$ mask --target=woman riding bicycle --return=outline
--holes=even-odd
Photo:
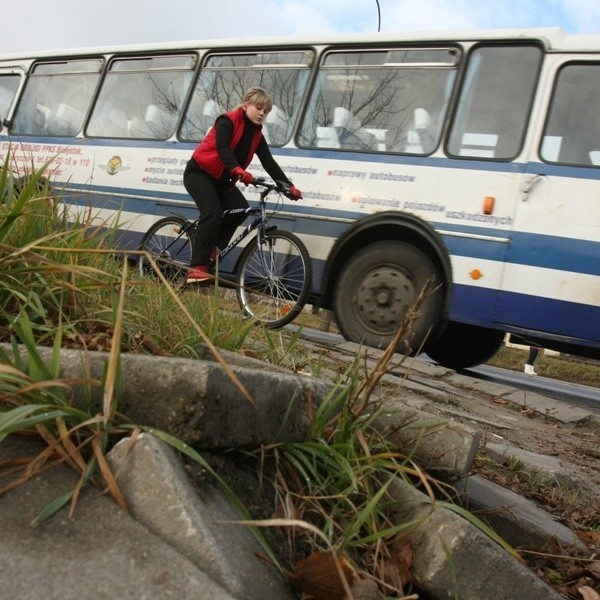
[[[246,170],[255,154],[270,177],[275,181],[282,181],[289,185],[290,196],[295,199],[301,199],[301,192],[293,186],[273,157],[262,133],[262,122],[272,107],[272,99],[262,87],[252,87],[247,90],[240,104],[234,109],[219,116],[203,140],[196,148],[184,171],[183,181],[186,189],[195,202],[200,212],[198,224],[192,243],[190,270],[187,276],[187,283],[202,283],[214,278],[209,272],[210,261],[215,258],[219,248],[226,247],[236,229],[246,217],[243,213],[223,219],[223,210],[248,208],[248,204],[244,196],[236,186],[238,180],[247,185],[254,181],[254,176]]]

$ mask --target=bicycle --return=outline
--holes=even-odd
[[[255,230],[256,234],[245,246],[233,271],[236,276],[236,289],[238,302],[246,315],[257,320],[268,328],[275,329],[289,323],[300,313],[308,298],[312,281],[312,263],[306,245],[294,234],[268,224],[269,219],[283,208],[283,195],[294,201],[289,192],[289,186],[283,182],[268,183],[262,178],[256,178],[251,185],[262,188],[257,205],[252,207],[224,211],[223,216],[242,213],[255,218],[211,261],[211,271],[218,273],[218,263]],[[175,283],[185,278],[188,270],[191,254],[191,241],[199,219],[190,220],[179,214],[174,213],[161,219],[151,226],[144,235],[138,249],[150,254],[165,277]],[[138,260],[140,273],[144,275],[153,272],[153,267],[143,253]],[[267,196],[273,192],[278,193],[278,199],[274,209],[267,212]]]

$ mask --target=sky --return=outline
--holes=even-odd
[[[13,1],[10,11],[10,24],[4,23],[0,37],[0,54],[7,54],[111,45],[250,37],[343,33],[410,32],[430,30],[473,28],[560,27],[569,33],[600,33],[600,0],[280,0],[19,0]]]

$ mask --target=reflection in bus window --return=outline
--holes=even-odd
[[[516,157],[521,149],[528,121],[543,53],[537,45],[523,45],[515,46],[482,46],[471,53],[448,145],[448,153],[456,156],[507,160]]]
[[[263,132],[269,144],[280,147],[289,141],[304,93],[307,85],[310,67],[313,61],[313,51],[281,51],[237,54],[222,54],[210,56],[201,72],[182,126],[181,135],[183,140],[198,141],[204,137],[218,115],[235,107],[240,101],[246,89],[253,86],[260,86],[267,90],[274,104],[263,125]]]
[[[566,164],[592,166],[600,166],[600,121],[595,109],[600,92],[600,64],[581,64],[573,63],[564,67],[559,73],[553,94],[547,123],[542,143],[541,156],[544,161]]]
[[[20,82],[20,75],[14,74],[2,74],[0,77],[0,129],[2,129],[3,121],[9,117],[9,114],[12,103]]]
[[[12,133],[26,135],[73,137],[80,133],[100,76],[102,65],[102,59],[88,59],[36,64],[28,80],[15,116]]]
[[[299,142],[301,146],[339,148],[369,151],[386,151],[414,154],[428,154],[434,151],[439,142],[442,127],[457,69],[458,53],[454,48],[424,48],[350,52],[333,52],[327,55],[323,64],[303,123]]]
[[[154,139],[166,140],[173,135],[191,82],[195,59],[194,55],[175,55],[170,56],[118,59],[111,63],[108,74],[102,85],[86,134],[95,137]]]

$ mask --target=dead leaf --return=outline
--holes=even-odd
[[[587,571],[595,577],[595,578],[600,580],[600,560],[596,560],[586,565],[586,567]]]
[[[589,546],[600,545],[600,532],[592,531],[577,531],[577,536]]]
[[[382,575],[387,584],[391,586],[398,591],[401,592],[405,585],[412,581],[412,576],[410,571],[413,563],[414,553],[412,545],[408,539],[404,539],[394,549],[391,560],[384,565]]]
[[[581,595],[584,600],[600,600],[600,595],[598,593],[588,586],[583,586],[576,589]]]
[[[358,578],[348,559],[344,556],[335,556],[329,553],[321,552],[313,552],[307,557],[298,561],[294,573],[286,576],[291,587],[302,596],[315,600],[343,600],[346,594],[344,586],[341,580],[336,561],[339,563],[349,586],[353,585]]]

